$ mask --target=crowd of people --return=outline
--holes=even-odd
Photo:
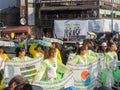
[[[102,56],[104,56],[104,62],[106,67],[103,71],[101,78],[103,86],[104,85],[110,87],[114,84],[114,78],[118,80],[120,80],[120,70],[119,66],[120,54],[120,44],[117,42],[112,38],[106,39],[104,36],[103,38],[92,40],[89,39],[84,41],[82,45],[79,44],[79,42],[76,42],[75,46],[71,49],[65,44],[61,45],[58,43],[52,42],[52,45],[49,47],[34,43],[30,46],[26,55],[26,49],[22,47],[20,47],[16,48],[16,57],[10,58],[4,53],[4,48],[2,47],[0,47],[0,84],[0,90],[3,88],[5,89],[3,90],[32,90],[32,88],[28,82],[27,80],[23,79],[23,77],[19,76],[14,77],[10,82],[8,86],[9,87],[4,88],[4,66],[3,66],[6,61],[14,61],[19,62],[31,60],[36,57],[42,57],[43,60],[36,75],[33,79],[33,82],[38,82],[42,80],[47,81],[53,81],[62,79],[63,74],[66,73],[70,72],[73,70],[69,67],[65,65],[68,64],[74,65],[79,64],[84,64],[82,65],[88,64],[95,60],[97,60]],[[72,55],[72,59],[70,60],[67,59]],[[21,80],[25,80],[24,83],[21,83]],[[111,82],[109,86],[108,84],[108,80]],[[24,89],[19,89],[21,88],[26,88]],[[27,88],[25,87],[29,87],[29,89]],[[17,77],[17,81],[16,79]]]

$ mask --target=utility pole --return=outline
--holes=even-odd
[[[111,0],[111,31],[113,34],[113,0]]]

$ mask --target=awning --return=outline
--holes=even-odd
[[[1,32],[5,34],[10,33],[23,33],[21,32],[30,34],[31,32],[30,26],[10,26],[8,27],[4,30]]]

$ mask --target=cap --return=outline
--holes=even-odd
[[[103,46],[107,46],[107,44],[108,43],[104,42],[100,45]]]

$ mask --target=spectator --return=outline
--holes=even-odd
[[[106,38],[106,34],[105,33],[98,39],[101,40],[102,40]]]
[[[12,88],[9,90],[14,90],[15,88],[16,87],[21,84],[28,84],[29,83],[27,79],[24,77],[20,75],[16,75],[18,76],[13,77],[10,81],[8,85],[8,88]]]
[[[70,49],[69,51],[66,44],[63,44],[63,47],[61,53],[63,64],[67,65],[66,64],[66,62],[67,62],[70,51]]]
[[[98,49],[98,53],[103,53],[104,56],[108,51],[107,48],[107,44],[108,43],[104,42],[100,45],[99,51]]]
[[[25,48],[25,44],[24,39],[20,38],[22,39],[17,40],[19,41],[19,47],[24,48]]]
[[[75,47],[76,48],[72,51],[75,53],[77,53],[80,46],[79,42],[76,42]]]
[[[21,85],[17,85],[14,90],[33,90],[31,85],[29,84],[19,84]]]

